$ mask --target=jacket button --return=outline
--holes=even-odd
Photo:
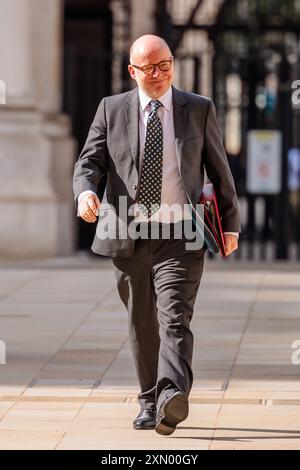
[[[137,184],[133,184],[133,187],[132,185],[133,190],[136,190],[137,188]]]

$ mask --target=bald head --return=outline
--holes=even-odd
[[[153,35],[147,34],[149,35],[144,35],[135,40],[130,49],[130,63],[133,64],[137,62],[141,57],[145,57],[150,55],[153,53],[160,51],[165,51],[168,56],[172,55],[169,47],[166,41],[159,36]]]
[[[130,63],[127,67],[132,79],[136,81],[139,88],[142,89],[147,96],[153,99],[157,99],[165,94],[173,83],[174,75],[174,64],[172,55],[169,47],[165,40],[157,36],[148,34],[140,37],[132,44],[130,51]],[[147,73],[147,66],[151,65],[149,74],[149,66]]]

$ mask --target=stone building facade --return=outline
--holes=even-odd
[[[77,142],[73,137],[69,115],[63,112],[63,70],[64,12],[65,0],[1,0],[0,31],[1,56],[0,65],[0,79],[2,83],[2,95],[6,86],[6,100],[0,103],[0,211],[1,215],[0,234],[0,259],[19,259],[68,255],[78,247],[76,214],[72,191],[72,175],[74,164],[78,151]],[[130,37],[140,34],[145,30],[153,31],[153,1],[149,0],[144,5],[141,1],[132,2],[131,9],[132,13]],[[115,19],[117,22],[121,2],[111,2],[110,8],[115,12]],[[115,72],[115,82],[112,88],[113,93],[118,87],[118,77]],[[125,46],[115,41],[114,48]],[[75,1],[79,6],[85,2]]]

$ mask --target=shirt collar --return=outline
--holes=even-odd
[[[172,100],[172,87],[169,87],[169,88],[165,94],[160,97],[158,99],[167,110],[169,111],[171,110]],[[139,89],[139,98],[142,111],[145,111],[146,108],[149,104],[152,99],[148,96],[145,93],[140,87]]]

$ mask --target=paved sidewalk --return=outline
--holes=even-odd
[[[264,263],[241,263],[233,261],[206,261],[205,271],[196,304],[192,325],[195,337],[194,368],[194,384],[190,398],[190,414],[187,420],[179,425],[175,433],[168,437],[160,436],[153,431],[134,431],[131,424],[139,410],[136,398],[138,389],[127,340],[127,315],[118,298],[110,259],[75,257],[76,258],[17,263],[0,263],[0,339],[6,343],[6,364],[0,365],[0,449],[272,449],[300,449],[300,365],[292,365],[292,352],[299,359],[291,344],[298,339],[300,348],[300,272],[298,264]]]

